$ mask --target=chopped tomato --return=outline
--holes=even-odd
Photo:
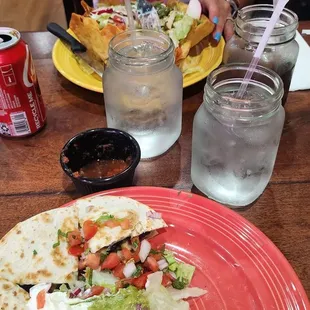
[[[97,254],[95,254],[91,253],[87,255],[85,261],[86,266],[87,266],[94,270],[99,268],[100,262],[100,256]]]
[[[125,248],[124,247],[121,251],[125,261],[126,261],[130,260],[133,256],[133,255],[130,251],[129,249]]]
[[[113,220],[108,220],[104,222],[104,225],[110,228],[113,228],[119,226],[120,222]]]
[[[99,286],[94,286],[92,287],[91,288],[91,296],[88,296],[90,297],[92,296],[99,295],[103,292],[104,288],[105,287]]]
[[[149,254],[149,257],[152,257],[157,261],[161,260],[163,258],[161,253],[158,253],[154,254]]]
[[[108,9],[104,9],[97,11],[96,12],[97,15],[102,15],[100,14],[107,13],[112,14],[114,12],[112,8],[106,8]]]
[[[157,262],[155,258],[149,256],[144,264],[145,267],[154,272],[158,271],[159,269],[159,267]]]
[[[173,280],[172,276],[171,276],[167,273],[165,274],[163,274],[162,283],[163,286],[166,287],[172,284],[172,280]]]
[[[129,219],[123,219],[120,223],[121,228],[124,230],[128,230],[130,227],[130,223]]]
[[[86,251],[89,247],[88,242],[85,242],[84,245],[84,251]]]
[[[67,238],[69,246],[73,246],[78,245],[82,243],[82,237],[80,232],[76,230],[74,231],[72,231],[68,233],[68,237]]]
[[[98,226],[91,220],[86,220],[83,224],[83,231],[85,240],[89,240],[90,239],[96,234],[98,230]]]
[[[78,270],[82,270],[86,268],[86,264],[85,260],[80,260],[78,263]]]
[[[92,288],[91,286],[89,293],[88,293],[85,295],[83,295],[82,299],[86,299],[93,296],[97,296],[101,294],[103,292],[104,288],[105,287],[99,286],[93,286]]]
[[[116,253],[110,253],[103,262],[101,266],[101,269],[113,269],[120,263],[120,259]]]
[[[81,256],[84,251],[84,246],[82,245],[74,245],[76,246],[69,247],[68,251],[70,255],[77,256]]]
[[[140,249],[139,247],[138,250],[132,254],[132,257],[136,263],[140,261],[139,253]]]
[[[43,309],[45,305],[46,292],[44,289],[42,290],[38,293],[36,298],[37,304],[37,309]]]
[[[144,289],[145,287],[145,285],[147,281],[147,276],[152,273],[151,272],[147,272],[143,274],[140,277],[132,279],[132,283],[131,284],[139,289]]]
[[[124,19],[118,16],[114,15],[112,18],[112,20],[116,23],[125,23]]]
[[[165,244],[161,244],[163,245],[158,245],[157,247],[157,251],[162,252],[162,254],[165,250]]]
[[[126,278],[128,279],[123,279],[119,281],[116,282],[116,290],[120,290],[118,289],[123,288],[129,285],[131,285],[134,279],[129,278],[131,279]]]
[[[125,266],[125,265],[121,263],[115,267],[112,272],[114,276],[120,279],[126,278],[125,277],[123,273],[123,270]]]

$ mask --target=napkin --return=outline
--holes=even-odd
[[[310,64],[309,60],[310,56],[310,47],[300,34],[299,32],[296,32],[296,38],[295,38],[299,45],[299,53],[295,67],[290,87],[290,91],[293,91],[310,89],[310,78],[309,74],[310,70]]]

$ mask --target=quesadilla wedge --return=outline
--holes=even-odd
[[[76,205],[79,211],[79,222],[81,227],[85,227],[87,225],[91,225],[90,220],[96,228],[92,228],[97,231],[88,241],[88,246],[91,253],[94,253],[101,249],[113,244],[128,237],[135,237],[147,232],[162,228],[167,226],[161,218],[157,219],[151,217],[153,211],[147,206],[132,199],[126,197],[106,196],[97,196],[97,197],[81,199],[77,201]]]
[[[26,310],[26,304],[30,298],[28,293],[23,289],[17,285],[10,282],[2,278],[0,278],[0,309],[3,310]]]
[[[78,214],[76,208],[58,208],[34,216],[23,222],[19,223],[0,240],[0,277],[4,278],[14,283],[23,284],[35,284],[44,282],[59,283],[68,283],[76,280],[76,276],[72,273],[78,271],[78,262],[76,258],[68,253],[66,242],[61,242],[64,238],[63,234],[69,231],[72,231],[78,228]]]

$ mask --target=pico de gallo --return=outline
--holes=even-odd
[[[49,284],[40,284],[33,287],[30,291],[31,298],[28,309],[52,309],[60,301],[68,305],[66,309],[87,309],[91,310],[104,309],[149,310],[160,309],[160,301],[165,300],[165,309],[188,309],[188,303],[181,298],[195,297],[203,295],[205,291],[198,288],[189,288],[195,269],[192,265],[177,261],[172,251],[168,250],[164,244],[156,245],[146,233],[138,237],[128,238],[102,249],[95,253],[91,253],[87,243],[96,233],[102,225],[112,228],[118,226],[122,229],[130,229],[130,221],[126,219],[117,219],[108,214],[104,214],[96,221],[86,220],[80,230],[66,232],[58,231],[58,239],[54,246],[55,247],[65,240],[68,244],[68,253],[78,258],[78,282],[71,284],[63,284],[56,289]]]

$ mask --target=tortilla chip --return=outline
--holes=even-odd
[[[203,72],[203,69],[201,65],[200,67],[200,62],[202,58],[202,54],[195,56],[188,56],[184,59],[179,62],[178,66],[183,74],[183,77],[193,73],[199,72]]]
[[[201,15],[201,17],[197,25],[197,21],[194,26],[191,29],[185,40],[186,41],[190,41],[191,43],[191,47],[195,46],[196,45],[210,34],[211,34],[215,26],[214,25],[205,15]]]
[[[186,58],[190,50],[191,46],[191,41],[187,41],[183,43],[180,46],[175,49],[175,62],[177,63],[182,59]]]
[[[0,309],[3,310],[26,310],[26,304],[29,299],[30,298],[28,293],[17,285],[10,282],[4,279],[0,278]]]
[[[212,46],[211,46],[209,37],[205,38],[200,42],[198,44],[191,48],[186,58],[181,60],[177,63],[177,65],[183,74],[183,77],[195,73],[203,73],[205,69],[204,68],[204,64],[201,63],[203,58],[205,60],[205,56],[211,53]]]
[[[72,30],[79,40],[87,49],[89,56],[97,61],[104,63],[108,58],[108,49],[110,40],[117,34],[124,30],[112,24],[109,24],[101,30],[99,29],[99,25],[94,19],[73,13],[70,23],[70,29]]]
[[[94,8],[90,6],[83,0],[81,1],[81,5],[85,11],[85,14],[83,15],[90,15],[90,14],[93,10]]]

